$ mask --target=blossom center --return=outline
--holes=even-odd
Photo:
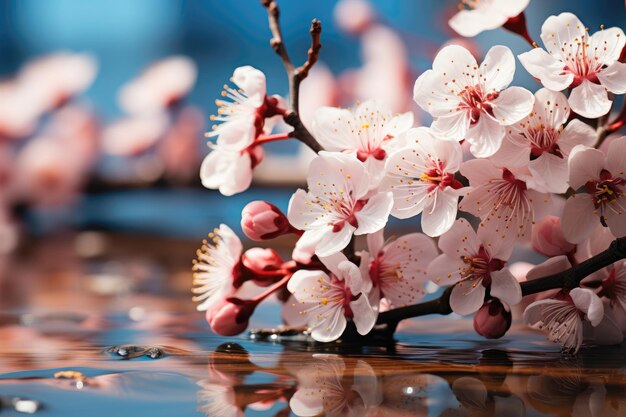
[[[375,259],[371,261],[369,269],[369,274],[374,287],[381,287],[385,284],[390,284],[392,285],[402,280],[402,276],[400,272],[399,264],[392,264],[390,265],[383,262],[384,253],[381,252]]]
[[[443,164],[438,162],[437,167],[428,170],[420,175],[419,180],[423,182],[427,183],[431,185],[428,190],[430,192],[437,188],[442,190],[447,187],[451,187],[455,189],[459,189],[462,188],[462,184],[454,178],[454,174],[444,171]]]
[[[530,128],[522,135],[529,140],[531,147],[531,160],[536,159],[544,153],[551,154],[563,159],[563,155],[557,143],[560,134],[560,130],[548,127],[542,124],[540,124],[532,128]]]
[[[362,210],[368,200],[358,200],[352,204],[350,204],[344,200],[337,200],[333,202],[335,207],[336,212],[340,215],[340,219],[336,221],[331,223],[333,227],[332,231],[336,233],[341,231],[345,226],[346,222],[355,228],[358,228],[358,221],[356,217],[356,213]]]
[[[604,169],[600,173],[599,181],[593,180],[588,181],[584,187],[586,192],[592,196],[595,208],[600,210],[601,220],[604,226],[605,222],[604,213],[607,208],[619,213],[623,212],[624,208],[620,206],[618,200],[626,195],[625,190],[626,180],[620,177],[615,177],[608,171]]]
[[[485,248],[481,245],[478,252],[473,256],[462,256],[461,259],[466,264],[461,273],[462,280],[474,280],[476,281],[474,285],[478,285],[480,283],[487,288],[491,285],[491,272],[497,271],[503,269],[506,263],[505,261],[496,258],[492,258]]]
[[[480,117],[481,111],[493,116],[493,107],[490,102],[498,97],[499,93],[495,91],[491,93],[487,93],[483,91],[483,87],[479,84],[472,86],[466,86],[456,94],[461,98],[462,103],[458,107],[459,110],[465,110],[469,115],[471,124],[477,123]]]

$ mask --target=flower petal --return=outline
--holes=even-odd
[[[533,109],[535,97],[530,91],[520,87],[511,87],[502,91],[496,99],[491,102],[494,116],[499,123],[503,125],[509,125],[518,122],[528,115]]]
[[[388,218],[394,203],[393,194],[392,192],[384,192],[382,193],[377,193],[374,197],[370,198],[360,211],[356,212],[355,215],[358,223],[358,227],[355,231],[355,235],[359,235],[373,233],[383,228],[387,224]]]
[[[470,144],[470,151],[476,158],[486,158],[496,153],[502,144],[505,132],[505,128],[492,118],[483,113],[476,124],[473,125],[469,128],[465,138],[467,139]]]
[[[492,280],[490,288],[490,294],[507,304],[509,307],[518,304],[522,298],[522,294],[520,284],[508,269],[502,269],[502,270],[490,272]]]
[[[456,284],[451,291],[450,300],[450,308],[456,313],[462,315],[467,315],[478,311],[484,302],[485,292],[485,288],[481,282],[463,281]]]
[[[569,183],[572,188],[577,189],[585,185],[588,181],[599,179],[600,173],[604,166],[604,155],[602,151],[581,145],[574,147],[574,148],[570,154],[568,162],[569,168]]]
[[[440,236],[451,228],[456,218],[457,212],[458,194],[457,190],[448,188],[444,190],[436,190],[434,194],[434,198],[429,199],[430,203],[424,209],[422,213],[421,225],[424,233],[431,237]]]
[[[615,94],[622,94],[626,93],[626,63],[616,62],[608,67],[600,71],[597,75],[600,82],[607,90]]]
[[[595,208],[593,202],[592,197],[586,194],[577,194],[566,200],[561,222],[563,234],[567,241],[578,244],[581,243],[591,235],[595,228],[599,226],[599,220],[595,213]]]
[[[369,303],[368,299],[363,293],[357,300],[350,302],[350,307],[354,315],[353,320],[358,333],[362,335],[366,335],[370,332],[377,320],[377,314],[376,312]]]
[[[547,52],[540,48],[535,48],[530,51],[520,54],[518,58],[524,67],[530,74],[541,82],[544,87],[554,91],[562,91],[570,86],[574,79],[574,75],[564,71],[565,65]]]
[[[500,91],[508,87],[512,80],[515,72],[515,59],[511,51],[508,47],[500,45],[496,45],[489,50],[480,66],[487,89],[490,90]]]
[[[586,319],[594,326],[598,326],[604,315],[604,307],[602,302],[600,299],[592,290],[584,288],[574,288],[569,293],[576,307],[586,315]]]
[[[612,101],[608,99],[606,88],[602,85],[597,84],[585,79],[581,84],[573,89],[568,100],[572,110],[583,117],[592,118],[597,118],[608,113],[611,107]]]

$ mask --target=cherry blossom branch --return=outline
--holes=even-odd
[[[300,83],[307,77],[310,70],[317,61],[321,47],[320,39],[321,31],[321,22],[315,18],[312,22],[310,30],[311,38],[311,46],[308,51],[307,59],[303,65],[299,67],[295,67],[289,56],[283,40],[279,19],[280,12],[277,4],[275,0],[261,0],[262,5],[264,6],[268,14],[269,26],[272,34],[272,38],[269,43],[281,59],[289,80],[290,101],[288,110],[283,117],[285,122],[295,129],[289,135],[298,139],[317,153],[324,149],[317,141],[304,125],[301,120],[299,114],[299,95]]]
[[[626,258],[626,237],[622,237],[613,241],[606,250],[591,258],[560,273],[520,283],[523,296],[534,294],[552,289],[571,289],[577,287],[583,279],[591,274],[620,260]],[[432,314],[448,315],[452,312],[450,305],[450,296],[453,285],[446,288],[444,292],[439,298],[425,302],[390,310],[379,314],[377,324],[386,324],[394,330],[398,322],[409,318]]]

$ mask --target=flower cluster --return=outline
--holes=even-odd
[[[488,339],[505,335],[524,294],[522,282],[557,274],[604,251],[612,240],[626,236],[626,137],[608,136],[621,128],[625,112],[609,123],[614,96],[626,93],[626,65],[620,61],[626,40],[621,29],[609,28],[588,36],[588,29],[570,12],[547,18],[540,35],[546,50],[536,47],[517,56],[523,67],[542,84],[533,92],[512,84],[516,69],[516,58],[506,46],[493,46],[480,63],[468,48],[457,45],[444,46],[435,56],[432,67],[417,77],[413,90],[414,103],[432,117],[430,124],[416,127],[414,112],[395,114],[383,100],[369,99],[352,108],[320,107],[313,114],[310,133],[294,121],[298,104],[286,110],[279,98],[266,95],[264,73],[251,67],[236,68],[232,80],[238,88],[225,87],[225,94],[232,102],[218,101],[217,125],[207,136],[216,138],[199,174],[205,186],[230,195],[249,188],[254,167],[261,161],[263,142],[296,137],[320,150],[310,163],[305,187],[294,192],[285,214],[269,202],[254,201],[242,213],[242,229],[254,241],[264,241],[291,234],[297,237],[291,261],[284,262],[273,251],[256,248],[243,254],[241,241],[223,224],[197,254],[195,290],[214,332],[232,334],[244,330],[256,305],[274,291],[283,304],[283,318],[288,325],[307,327],[316,341],[329,342],[342,337],[350,321],[361,336],[371,332],[376,323],[385,324],[382,312],[415,303],[441,286],[452,313],[474,316],[474,329]],[[626,261],[621,261],[590,275],[578,285],[538,293],[522,315],[527,325],[548,331],[549,339],[577,351],[585,339],[599,344],[620,342],[626,329]],[[449,24],[466,37],[503,25],[528,39],[523,12],[529,1],[494,1],[469,2]],[[510,262],[515,250],[528,245],[547,260],[524,276],[517,276]],[[282,115],[295,131],[271,136],[271,129]],[[385,238],[395,227],[396,219],[407,220],[407,234]]]

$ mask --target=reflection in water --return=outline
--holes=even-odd
[[[78,415],[103,416],[118,415],[120,410],[134,410],[136,415],[213,417],[272,416],[456,417],[469,416],[537,417],[541,416],[614,417],[626,415],[626,346],[583,349],[575,356],[562,356],[538,334],[525,332],[515,324],[505,339],[486,343],[473,333],[470,320],[447,318],[429,318],[407,322],[396,343],[372,345],[350,340],[325,345],[312,343],[298,331],[257,332],[254,339],[227,339],[212,335],[188,302],[189,266],[182,254],[191,250],[183,245],[154,246],[130,260],[124,242],[108,237],[113,254],[78,255],[57,243],[25,255],[23,259],[4,259],[0,266],[0,415],[17,411],[64,416]],[[274,317],[280,306],[268,304],[266,317]],[[266,327],[262,310],[257,326]],[[122,289],[115,285],[122,280],[126,283]]]

